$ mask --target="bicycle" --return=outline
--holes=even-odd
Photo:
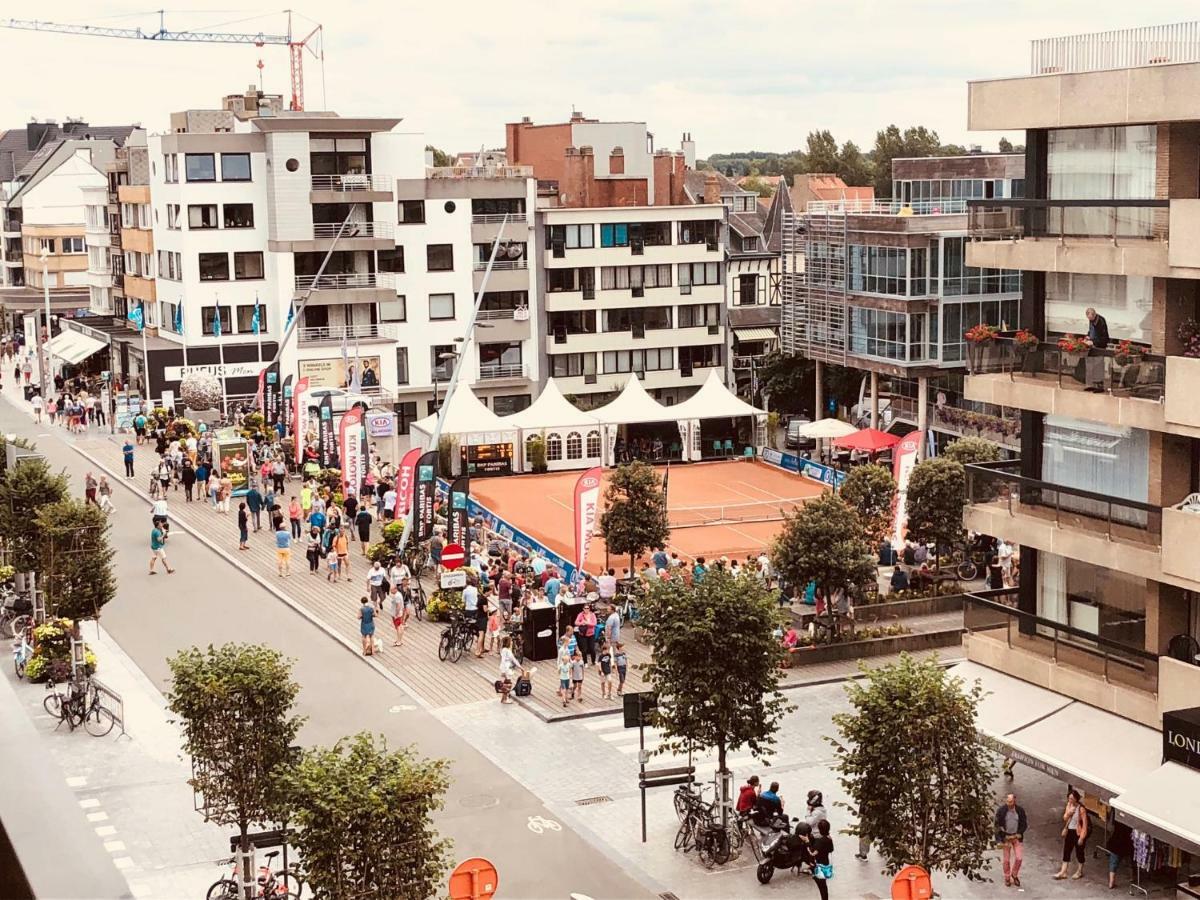
[[[409,594],[410,592],[410,604],[414,614],[418,620],[423,620],[427,609],[427,598],[425,590],[418,579],[415,576],[410,580],[416,584],[410,583]]]
[[[286,884],[280,882],[277,874],[270,869],[270,862],[279,855],[279,851],[273,851],[265,855],[266,864],[260,865],[257,881],[258,886],[254,896],[258,898],[287,898],[287,900],[299,900],[299,893],[292,893]],[[238,867],[239,863],[238,856],[217,860],[217,867],[231,866],[231,872],[229,877],[222,878],[209,887],[205,900],[241,900],[242,895]]]
[[[0,629],[7,628],[13,638],[17,638],[27,630],[34,622],[31,614],[32,606],[30,602],[6,587],[0,600]]]
[[[452,618],[444,630],[439,640],[438,656],[441,661],[457,662],[474,641],[476,636],[474,628],[468,625],[462,617],[457,616]]]
[[[73,681],[68,684],[68,692],[65,694],[57,690],[54,681],[47,682],[47,690],[54,691],[43,699],[43,706],[46,712],[53,717],[59,719],[58,727],[65,722],[71,732],[81,726],[92,736],[103,737],[110,733],[115,724],[115,715],[101,702],[98,689],[89,679],[85,682]]]
[[[22,631],[14,643],[13,647],[14,667],[16,674],[19,679],[23,679],[28,661],[32,658],[33,652],[33,648],[26,638],[27,631]]]

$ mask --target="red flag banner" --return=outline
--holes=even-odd
[[[597,528],[599,515],[599,497],[603,471],[602,467],[595,467],[584,472],[577,481],[574,493],[574,515],[575,563],[577,570],[583,571],[583,562],[586,558],[590,542]]]
[[[419,447],[407,452],[400,462],[395,487],[397,494],[397,517],[407,515],[411,508],[414,490],[415,472],[418,461],[423,452]]]
[[[306,394],[309,387],[309,376],[303,376],[297,381],[293,396],[293,414],[295,453],[295,461],[297,465],[303,464],[305,438],[308,430],[308,415]]]
[[[364,453],[365,437],[362,408],[356,406],[344,414],[339,425],[339,455],[341,464],[343,491],[344,496],[358,496],[365,473],[366,462]]]
[[[894,545],[899,548],[904,542],[907,525],[906,503],[908,485],[912,470],[918,461],[920,448],[925,438],[925,431],[918,431],[908,434],[893,450],[894,465],[894,477],[897,487],[894,511],[893,534]]]

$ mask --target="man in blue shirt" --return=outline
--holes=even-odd
[[[669,559],[663,547],[658,547],[653,555],[652,559],[655,572],[662,570],[669,570]]]
[[[783,800],[778,796],[779,782],[772,782],[767,790],[762,792],[757,801],[757,809],[769,822],[772,817],[783,816]]]
[[[277,564],[279,576],[286,577],[290,574],[291,538],[290,529],[282,527],[282,522],[280,527],[275,531],[275,536],[277,552]]]
[[[261,513],[263,505],[263,497],[256,487],[252,485],[245,495],[245,501],[250,512],[255,532],[261,530]]]
[[[133,469],[134,463],[134,447],[127,439],[122,447],[125,470],[125,476],[128,478],[133,477],[134,473]]]
[[[561,582],[555,570],[551,570],[551,575],[545,585],[546,600],[552,605],[557,605],[557,596],[561,589]]]

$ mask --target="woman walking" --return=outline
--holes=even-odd
[[[589,660],[593,666],[597,665],[595,634],[597,619],[593,608],[589,603],[580,611],[574,623],[583,660],[586,664]]]
[[[364,596],[361,599],[361,605],[359,610],[360,630],[362,640],[363,656],[371,656],[374,651],[374,640],[375,626],[374,622],[375,610],[371,605],[368,597]]]
[[[319,529],[315,528],[310,528],[306,549],[306,555],[309,565],[310,574],[318,574],[319,571],[323,548],[321,535]]]
[[[1073,851],[1077,862],[1077,870],[1071,875],[1071,879],[1081,879],[1083,875],[1083,867],[1085,856],[1085,846],[1089,828],[1088,813],[1082,803],[1081,794],[1073,788],[1068,791],[1066,807],[1063,814],[1064,826],[1062,830],[1063,843],[1062,864],[1060,870],[1053,876],[1057,881],[1067,878],[1068,865]]]
[[[112,512],[115,508],[112,503],[111,499],[112,489],[105,475],[101,475],[97,488],[97,492],[99,499],[99,505],[101,509],[107,512]]]
[[[237,516],[239,535],[239,545],[238,549],[244,551],[248,549],[248,524],[249,518],[247,510],[247,506],[245,502],[241,502],[238,507]]]
[[[298,539],[301,537],[301,520],[302,511],[300,502],[298,497],[293,496],[290,501],[288,508],[288,513],[292,537]]]
[[[501,689],[500,690],[500,702],[504,704],[513,702],[510,696],[511,689],[516,680],[515,676],[519,672],[521,676],[525,676],[525,670],[517,661],[512,648],[512,638],[506,634],[501,640],[500,651],[500,663],[499,668]]]
[[[821,819],[816,824],[815,829],[817,834],[810,839],[810,851],[814,857],[813,872],[813,879],[817,886],[821,900],[828,900],[829,896],[828,887],[828,882],[833,876],[833,868],[830,857],[834,849],[834,844],[830,834],[831,827],[828,819]]]

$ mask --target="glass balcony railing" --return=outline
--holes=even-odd
[[[1028,238],[1072,239],[1107,238],[1115,242],[1124,239],[1166,241],[1169,231],[1169,200],[1143,199],[1014,199],[987,199],[967,201],[968,223],[968,236],[973,239],[997,239],[1016,240]]]

